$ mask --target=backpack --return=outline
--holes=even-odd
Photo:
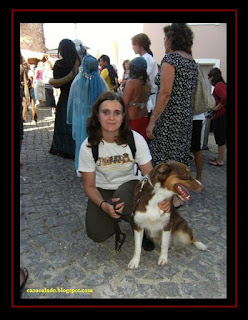
[[[128,137],[127,142],[127,144],[130,148],[134,159],[135,157],[136,151],[136,147],[134,139],[133,133],[131,130],[131,134]],[[99,150],[98,145],[96,145],[92,147],[92,152],[95,163],[97,162],[98,158],[98,152]]]

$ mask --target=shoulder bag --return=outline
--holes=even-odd
[[[205,82],[204,78],[198,64],[198,72],[197,83],[195,91],[191,99],[191,103],[193,114],[195,115],[203,113],[213,109],[216,104],[215,100],[213,96],[210,92]]]

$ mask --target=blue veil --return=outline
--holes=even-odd
[[[70,88],[67,107],[67,123],[72,125],[72,136],[76,143],[75,158],[75,165],[76,171],[78,168],[79,153],[82,142],[86,139],[87,135],[86,128],[88,118],[91,114],[92,106],[99,96],[101,94],[109,90],[108,86],[104,79],[100,75],[98,68],[98,63],[97,59],[90,55],[86,55],[83,59],[77,75],[74,79]]]

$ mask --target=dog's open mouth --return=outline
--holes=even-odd
[[[178,183],[174,185],[174,189],[178,196],[184,201],[190,201],[191,199],[191,197],[187,189],[181,184]]]

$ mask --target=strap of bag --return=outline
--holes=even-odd
[[[135,158],[136,150],[136,146],[135,144],[133,132],[131,130],[131,133],[129,137],[128,136],[128,140],[127,142],[131,150],[133,158]]]
[[[98,145],[94,145],[92,148],[92,152],[95,163],[97,162],[98,158]]]

